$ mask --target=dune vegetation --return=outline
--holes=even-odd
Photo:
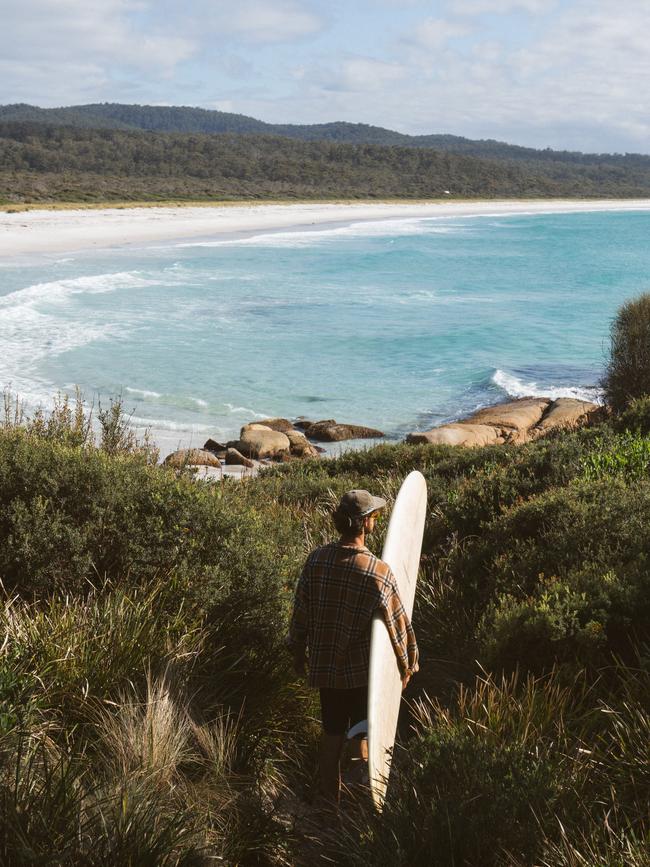
[[[134,441],[117,402],[101,411],[93,429],[83,408],[60,398],[53,412],[26,418],[8,393],[0,433],[0,575],[3,583],[0,676],[0,864],[82,865],[314,864],[321,854],[342,865],[518,865],[638,867],[647,863],[650,838],[650,655],[650,397],[630,394],[624,408],[601,425],[521,445],[469,449],[424,445],[380,446],[338,458],[281,465],[247,481],[211,484],[159,465],[153,447]],[[307,551],[334,534],[328,512],[342,492],[366,486],[391,502],[408,470],[423,471],[429,487],[429,513],[414,621],[421,649],[421,671],[409,687],[388,800],[381,821],[363,799],[347,805],[336,827],[315,840],[295,818],[315,797],[315,742],[319,729],[314,698],[293,672],[283,644],[295,583]],[[380,552],[385,524],[371,543]]]

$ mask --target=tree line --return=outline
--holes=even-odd
[[[318,141],[300,141],[279,136],[226,134],[168,133],[61,126],[30,122],[0,122],[0,199],[5,201],[90,200],[268,198],[359,198],[522,197],[629,197],[650,195],[650,162],[584,164],[560,161],[487,159],[426,148]]]

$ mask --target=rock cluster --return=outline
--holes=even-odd
[[[318,457],[323,450],[314,442],[337,442],[349,439],[374,438],[385,436],[381,431],[357,425],[339,423],[332,419],[313,422],[303,419],[297,420],[295,424],[285,418],[272,418],[246,424],[241,429],[239,439],[223,444],[209,438],[202,449],[182,449],[168,456],[165,460],[166,464],[177,467],[190,466],[204,466],[219,467],[223,463],[228,466],[238,465],[251,469],[255,468],[260,461],[283,461]]]
[[[352,439],[362,439],[381,438],[385,435],[381,431],[363,426],[338,423],[332,419],[315,422],[301,421],[300,425],[309,439],[320,442],[337,442]]]
[[[200,466],[216,468],[237,466],[253,471],[263,462],[315,458],[324,450],[314,443],[321,442],[338,442],[351,439],[373,439],[385,436],[381,431],[358,425],[339,423],[333,419],[314,421],[299,419],[294,422],[283,418],[272,418],[246,424],[241,429],[239,439],[223,444],[209,438],[202,449],[181,449],[165,458],[165,464],[175,467]],[[596,404],[571,398],[550,399],[528,397],[484,408],[465,419],[421,432],[413,432],[407,436],[406,442],[468,446],[480,446],[509,443],[525,443],[561,429],[566,430],[592,424],[603,418],[605,410]]]
[[[605,410],[597,404],[570,398],[560,398],[554,401],[549,398],[536,398],[528,397],[481,409],[466,419],[421,432],[413,432],[407,436],[406,441],[413,444],[423,443],[468,446],[479,446],[508,443],[522,443],[533,440],[557,430],[567,430],[596,423],[604,417]]]
[[[218,457],[210,450],[205,449],[181,449],[174,452],[166,457],[164,462],[166,465],[178,468],[190,465],[195,466],[202,466],[220,467],[221,463]]]

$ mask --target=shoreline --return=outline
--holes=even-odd
[[[23,256],[52,253],[99,250],[117,246],[127,248],[167,242],[174,244],[229,241],[281,232],[314,232],[357,223],[427,219],[462,219],[551,214],[610,212],[650,212],[650,200],[485,200],[410,202],[367,202],[235,203],[212,205],[181,205],[43,210],[36,208],[25,212],[9,213],[0,211],[0,255],[8,259],[13,253],[19,265]],[[199,447],[213,433],[196,430],[191,422],[184,430],[168,430],[158,427],[155,422],[140,424],[133,424],[139,435],[148,428],[163,457],[178,448]],[[333,443],[330,450],[335,454],[368,447],[366,442]],[[401,442],[403,437],[389,434],[382,442],[393,444]]]
[[[70,253],[115,247],[129,247],[164,241],[180,243],[191,240],[233,240],[279,231],[300,231],[365,222],[417,219],[439,219],[600,212],[650,211],[650,199],[582,200],[555,199],[551,200],[490,200],[407,202],[301,203],[273,204],[252,202],[247,204],[183,205],[89,208],[9,210],[0,211],[0,257],[8,258],[51,253]]]

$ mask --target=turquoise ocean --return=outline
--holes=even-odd
[[[650,288],[650,212],[603,212],[389,220],[281,231],[248,237],[211,239],[4,260],[0,265],[0,382],[31,406],[49,404],[57,392],[73,393],[77,384],[90,403],[120,394],[135,426],[149,428],[162,449],[234,437],[243,423],[266,416],[329,418],[379,427],[392,439],[466,414],[483,405],[523,395],[572,396],[597,400],[612,318],[622,302]]]

